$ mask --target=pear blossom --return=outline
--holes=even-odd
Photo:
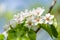
[[[53,24],[53,21],[54,15],[50,15],[50,13],[46,14],[44,18],[45,20],[46,25],[48,23],[49,24]]]
[[[7,31],[5,31],[2,33],[4,36],[4,40],[8,40],[7,39],[8,36]]]
[[[21,23],[24,19],[23,15],[15,15],[13,20],[17,22],[17,23]]]
[[[43,8],[38,7],[36,10],[37,14],[40,16],[43,14],[44,10]]]
[[[6,31],[10,30],[9,24],[5,24],[7,25],[3,26],[5,32]]]
[[[14,21],[18,21],[19,17],[19,15],[14,15],[13,21],[14,19]]]
[[[21,11],[20,16],[26,17],[30,15],[29,14],[28,9],[25,9],[24,13],[23,11]]]
[[[37,10],[33,8],[34,9],[30,12],[34,15],[37,15],[36,11]]]
[[[16,26],[16,21],[12,20],[9,22],[9,26],[12,26],[14,29]]]
[[[33,24],[34,16],[30,16],[26,18],[26,23],[28,26],[32,26]]]
[[[41,24],[45,21],[40,17],[37,17],[37,19],[36,17],[34,21],[35,25],[40,24]]]
[[[41,16],[43,14],[44,10],[45,9],[43,9],[39,7],[36,9],[33,8],[33,10],[29,12],[36,16],[38,15]]]

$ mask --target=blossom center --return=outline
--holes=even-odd
[[[46,16],[46,20],[49,21],[50,20],[48,16],[48,19]]]
[[[36,18],[36,21],[39,22],[40,18]]]
[[[30,21],[29,20],[28,25],[32,25],[32,22]]]

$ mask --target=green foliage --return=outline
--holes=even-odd
[[[8,32],[8,36],[7,40],[36,40],[36,33],[31,29],[30,31],[25,25],[24,27],[25,23],[25,20],[23,23],[19,24],[17,24],[15,28],[11,28]]]
[[[58,34],[58,33],[55,27],[53,26],[55,25],[50,25],[51,27],[51,29],[53,36],[57,38]]]
[[[4,35],[2,34],[0,34],[0,40],[4,40]]]
[[[57,38],[58,34],[58,33],[54,25],[44,24],[42,24],[41,27],[48,32],[51,37],[53,38],[53,36]]]
[[[36,40],[36,33],[32,30],[31,29],[28,33],[28,35],[30,39],[31,40]]]
[[[50,27],[46,24],[42,24],[41,27],[48,32],[51,37],[52,37],[52,33]]]

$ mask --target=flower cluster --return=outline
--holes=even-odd
[[[38,8],[31,10],[26,9],[24,12],[20,12],[19,14],[13,16],[15,17],[12,19],[18,23],[22,23],[25,18],[26,20],[26,25],[30,26],[34,26],[35,25],[44,23],[45,24],[53,24],[53,21],[54,15],[50,15],[50,13],[49,13],[44,16],[42,15],[44,11],[44,9],[39,7]]]
[[[25,11],[21,11],[19,14],[15,15],[14,15],[13,19],[8,23],[10,24],[5,25],[4,28],[6,31],[10,30],[10,27],[8,26],[12,25],[13,29],[16,25],[16,22],[18,24],[23,23],[24,20],[27,20],[25,22],[25,26],[27,26],[29,28],[33,27],[31,26],[35,27],[39,24],[53,24],[54,19],[53,21],[54,17],[54,15],[52,15],[49,13],[48,13],[45,15],[43,15],[43,12],[46,11],[42,8],[38,7],[38,8],[31,10],[26,9]]]

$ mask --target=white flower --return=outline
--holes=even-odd
[[[5,24],[7,25],[3,26],[5,32],[6,31],[10,30],[9,24]]]
[[[40,18],[35,18],[37,19],[33,20],[35,24],[35,25],[40,24],[41,24],[45,21],[44,20]]]
[[[36,16],[41,16],[43,14],[44,10],[45,9],[43,9],[39,7],[36,9],[33,8],[33,10],[29,12]]]
[[[34,15],[37,15],[36,10],[37,9],[34,9],[30,12]]]
[[[36,10],[37,14],[40,16],[43,14],[44,10],[43,8],[38,7]]]
[[[32,15],[31,15],[26,18],[26,22],[25,27],[26,25],[29,29],[30,31],[30,29],[33,25],[33,21],[35,17]]]
[[[26,22],[25,26],[29,28],[29,30],[30,30],[32,26],[32,22],[30,21],[26,21]]]
[[[5,31],[2,33],[4,36],[4,40],[8,40],[7,39],[8,36],[7,31]]]
[[[20,15],[24,17],[30,16],[29,15],[28,9],[24,9],[26,10],[23,12],[21,11]]]
[[[26,20],[26,25],[31,26],[32,26],[32,25],[33,21],[32,23],[33,18],[32,17],[28,17]]]
[[[47,13],[45,17],[44,17],[46,25],[48,23],[49,24],[53,24],[53,21],[54,15],[50,15],[50,13],[48,13],[48,15]]]
[[[14,19],[14,21],[18,21],[19,17],[19,15],[14,15],[13,21]]]
[[[10,24],[14,29],[16,26],[16,21],[12,20],[9,22],[9,26]]]
[[[24,20],[24,16],[19,14],[18,15],[14,15],[14,19],[12,19],[18,23],[20,23]]]

